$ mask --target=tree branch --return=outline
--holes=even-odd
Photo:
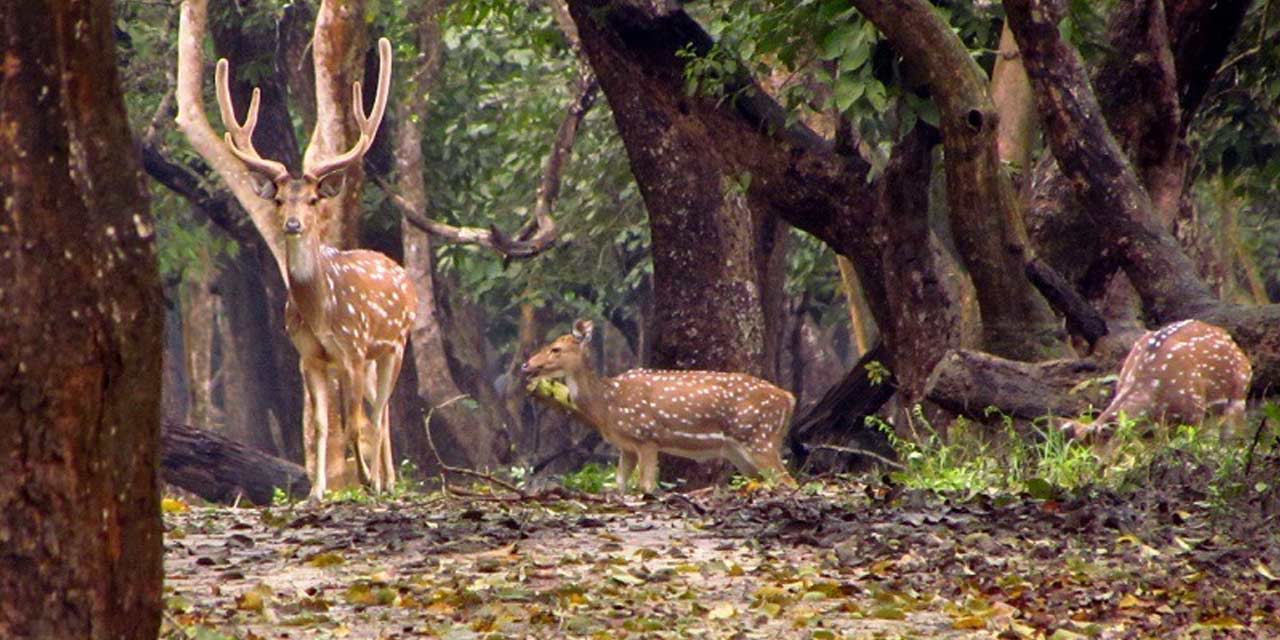
[[[508,258],[527,258],[535,256],[550,248],[557,237],[557,226],[551,215],[559,195],[564,165],[571,153],[581,122],[595,102],[599,87],[593,73],[584,66],[576,82],[576,89],[553,141],[552,148],[539,183],[531,220],[513,237],[503,233],[495,225],[487,229],[475,227],[459,227],[440,222],[429,217],[417,206],[398,192],[384,177],[372,173],[371,178],[386,194],[408,222],[423,231],[451,242],[479,245],[493,250]]]

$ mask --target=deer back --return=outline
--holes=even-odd
[[[1144,416],[1160,422],[1199,423],[1207,409],[1215,405],[1244,400],[1252,374],[1249,360],[1224,329],[1198,320],[1184,320],[1144,334],[1133,346],[1124,362],[1113,401],[1098,421],[1111,420],[1121,411],[1132,417]]]
[[[685,449],[684,445],[728,439],[752,448],[776,445],[787,428],[795,404],[794,395],[767,382],[746,374],[705,371],[672,371],[635,369],[608,380],[610,414],[609,429],[617,437]]]

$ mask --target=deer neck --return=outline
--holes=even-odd
[[[565,377],[564,381],[569,390],[570,397],[579,410],[592,425],[599,429],[607,426],[609,411],[609,399],[606,394],[607,388],[607,382],[587,366],[575,373]]]
[[[315,323],[311,321],[323,313],[325,301],[331,299],[332,281],[326,277],[327,253],[314,236],[290,235],[285,240],[289,295],[298,306],[299,310],[313,327]]]

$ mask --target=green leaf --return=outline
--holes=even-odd
[[[848,47],[844,52],[841,58],[840,67],[843,72],[850,72],[856,70],[862,66],[868,59],[872,49],[870,43],[859,38],[857,42]]]
[[[833,60],[843,55],[847,47],[854,43],[854,39],[861,39],[861,33],[854,24],[843,24],[828,32],[822,39],[819,46],[819,58],[823,60]]]
[[[864,93],[867,86],[859,79],[849,75],[842,75],[837,78],[833,93],[836,107],[841,112],[847,111]]]

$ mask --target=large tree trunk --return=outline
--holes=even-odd
[[[749,182],[754,178],[717,155],[717,132],[707,129],[667,92],[668,77],[680,74],[684,62],[673,55],[662,62],[666,68],[637,68],[637,61],[618,46],[625,44],[600,21],[582,14],[584,7],[572,7],[584,48],[610,105],[650,218],[654,271],[653,366],[664,368],[737,371],[768,377],[776,375],[777,324],[782,318],[779,293],[785,229],[767,208],[749,197]],[[701,465],[682,459],[663,457],[663,479],[684,478],[694,487],[719,478],[723,465]]]
[[[161,614],[162,549],[157,472],[161,362],[162,308],[153,243],[154,234],[118,83],[110,0],[28,1],[0,3],[0,56],[5,62],[0,88],[0,365],[0,540],[4,540],[0,576],[0,636],[11,638],[155,639]]]

